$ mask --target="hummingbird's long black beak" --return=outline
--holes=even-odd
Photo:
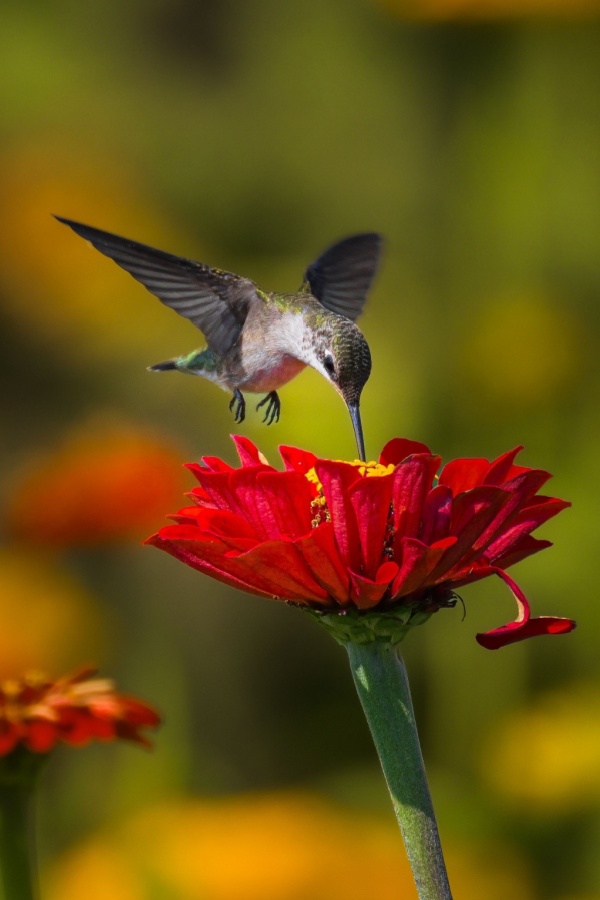
[[[354,429],[357,445],[358,453],[358,457],[361,461],[366,462],[366,457],[361,419],[360,414],[359,406],[358,402],[354,403],[347,402],[347,405]]]

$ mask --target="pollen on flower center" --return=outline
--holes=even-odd
[[[366,462],[357,460],[353,460],[350,464],[358,468],[361,475],[366,477],[383,476],[392,473],[396,467],[394,464],[384,465],[374,461]]]
[[[317,492],[311,503],[311,508],[314,514],[311,524],[313,528],[317,527],[324,521],[329,522],[331,518],[328,508],[322,485],[314,467],[305,472],[305,478],[315,486]],[[374,461],[366,462],[357,460],[346,463],[357,468],[362,477],[384,476],[393,472],[395,468],[395,464],[385,465]]]

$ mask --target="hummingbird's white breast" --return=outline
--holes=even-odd
[[[306,325],[303,315],[298,311],[284,311],[267,323],[263,321],[248,321],[240,345],[240,360],[242,371],[242,378],[237,382],[240,389],[258,393],[275,391],[291,380],[305,368],[309,361],[305,358],[306,332]]]

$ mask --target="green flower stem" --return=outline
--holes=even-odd
[[[3,893],[3,900],[38,900],[37,868],[34,851],[34,840],[32,816],[34,789],[39,762],[35,759],[31,760],[19,749],[0,760],[0,882]]]
[[[435,816],[427,782],[415,720],[406,669],[395,645],[389,641],[376,640],[366,643],[345,642],[355,683],[378,753],[400,827],[415,880],[420,900],[452,900]]]

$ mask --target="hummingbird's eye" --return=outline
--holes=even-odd
[[[323,360],[323,364],[326,371],[332,378],[335,374],[335,366],[334,361],[331,355],[327,355]]]

